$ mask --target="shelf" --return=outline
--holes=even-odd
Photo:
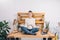
[[[36,21],[36,24],[44,24],[44,21]],[[19,23],[24,23],[24,21],[19,21]]]

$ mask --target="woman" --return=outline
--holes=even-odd
[[[37,26],[35,26],[35,18],[32,17],[33,15],[32,11],[29,11],[28,14],[28,18],[25,19],[25,26],[22,26],[21,29],[25,34],[29,34],[36,35],[36,33],[38,30]]]

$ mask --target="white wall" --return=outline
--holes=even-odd
[[[45,16],[45,20],[50,21],[50,27],[54,27],[57,21],[60,21],[60,0],[0,0],[0,21],[5,19],[9,21],[10,22],[10,26],[13,30],[12,24],[12,20],[15,18],[18,11],[25,12],[29,11],[27,10],[32,10],[33,12],[37,12],[44,11],[46,13]]]

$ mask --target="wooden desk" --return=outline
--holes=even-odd
[[[55,35],[49,32],[47,33],[49,34],[42,35],[40,31],[36,33],[38,34],[36,35],[27,35],[20,32],[15,33],[13,32],[8,35],[8,37],[9,37],[12,38],[10,37],[15,38],[52,38],[52,40],[55,40]]]

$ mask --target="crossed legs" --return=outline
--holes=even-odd
[[[25,27],[21,27],[21,30],[25,33],[34,35],[32,34],[35,34],[38,30],[38,28],[29,29]]]

